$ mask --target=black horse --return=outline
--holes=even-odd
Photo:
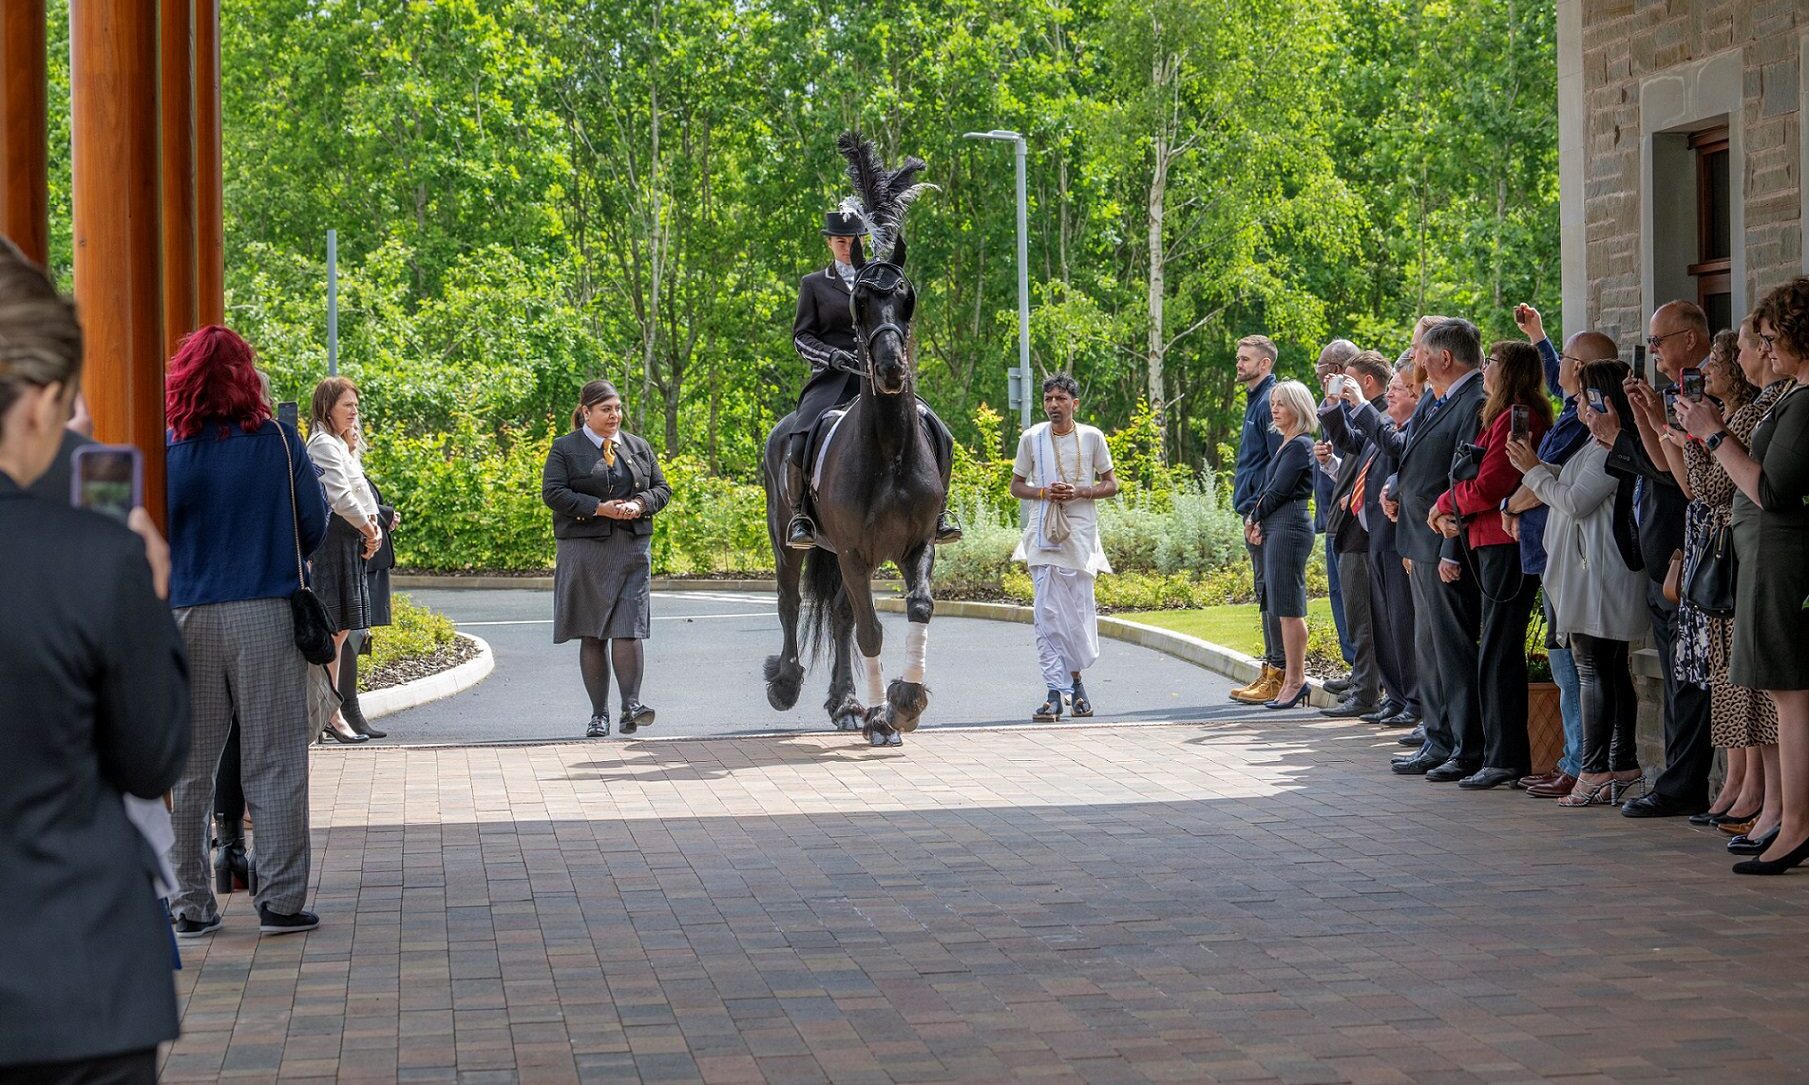
[[[835,725],[844,730],[863,729],[874,746],[903,744],[900,732],[914,730],[929,700],[923,682],[928,623],[934,610],[931,586],[936,525],[945,501],[948,479],[918,413],[910,329],[917,294],[903,270],[902,212],[922,187],[911,183],[925,163],[911,156],[897,170],[884,169],[873,146],[849,132],[838,141],[871,229],[875,259],[858,264],[850,301],[864,374],[860,394],[846,411],[821,459],[816,488],[818,547],[804,552],[785,546],[785,529],[792,513],[783,484],[785,419],[769,434],[764,459],[769,529],[776,561],[783,648],[764,664],[769,702],[780,711],[796,705],[803,678],[799,624],[802,607],[809,606],[803,643],[818,653],[827,643],[834,657],[826,709]],[[870,578],[886,560],[895,563],[907,585],[907,658],[902,676],[885,687],[879,661],[884,635],[873,601]],[[867,708],[856,693],[850,640],[860,646]]]

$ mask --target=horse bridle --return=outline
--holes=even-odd
[[[902,291],[911,299],[911,307],[914,311],[915,287],[899,266],[885,261],[871,261],[864,264],[856,273],[850,285],[850,311],[858,328],[859,320],[856,310],[856,297],[858,289],[864,285],[876,291],[895,293]],[[872,371],[872,344],[883,333],[889,330],[897,333],[902,343],[909,343],[907,328],[889,320],[880,323],[862,335],[860,341],[867,377],[877,391],[877,382]]]

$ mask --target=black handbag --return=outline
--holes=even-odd
[[[323,603],[307,585],[304,572],[300,538],[298,505],[294,482],[293,461],[286,434],[279,423],[279,432],[289,470],[287,475],[292,509],[292,534],[297,562],[298,588],[290,597],[296,647],[310,664],[328,665],[336,656],[333,624]]]
[[[1707,547],[1692,569],[1684,590],[1684,598],[1695,608],[1713,618],[1729,618],[1734,614],[1737,565],[1731,525],[1722,525],[1714,530]]]

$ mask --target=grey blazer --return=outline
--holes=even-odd
[[[0,592],[10,619],[0,623],[0,740],[7,750],[8,768],[0,774],[0,1081],[10,1064],[88,1059],[150,1048],[179,1034],[168,916],[153,891],[157,857],[125,816],[121,794],[157,798],[176,782],[188,757],[190,718],[185,652],[170,610],[154,593],[141,539],[104,516],[32,497],[0,473]]]
[[[543,500],[553,512],[555,538],[603,538],[619,527],[641,536],[653,533],[652,517],[666,506],[672,494],[650,445],[639,436],[623,432],[621,454],[633,480],[631,498],[640,502],[645,512],[635,520],[621,521],[595,516],[596,507],[605,496],[608,481],[601,472],[602,453],[582,431],[574,430],[554,440],[543,469]]]

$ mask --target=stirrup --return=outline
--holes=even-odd
[[[935,545],[944,545],[960,541],[963,536],[961,528],[950,519],[945,509],[938,518],[933,541]]]
[[[791,549],[804,550],[812,549],[816,544],[816,528],[810,517],[800,513],[792,518],[788,525],[786,537],[786,546]]]

